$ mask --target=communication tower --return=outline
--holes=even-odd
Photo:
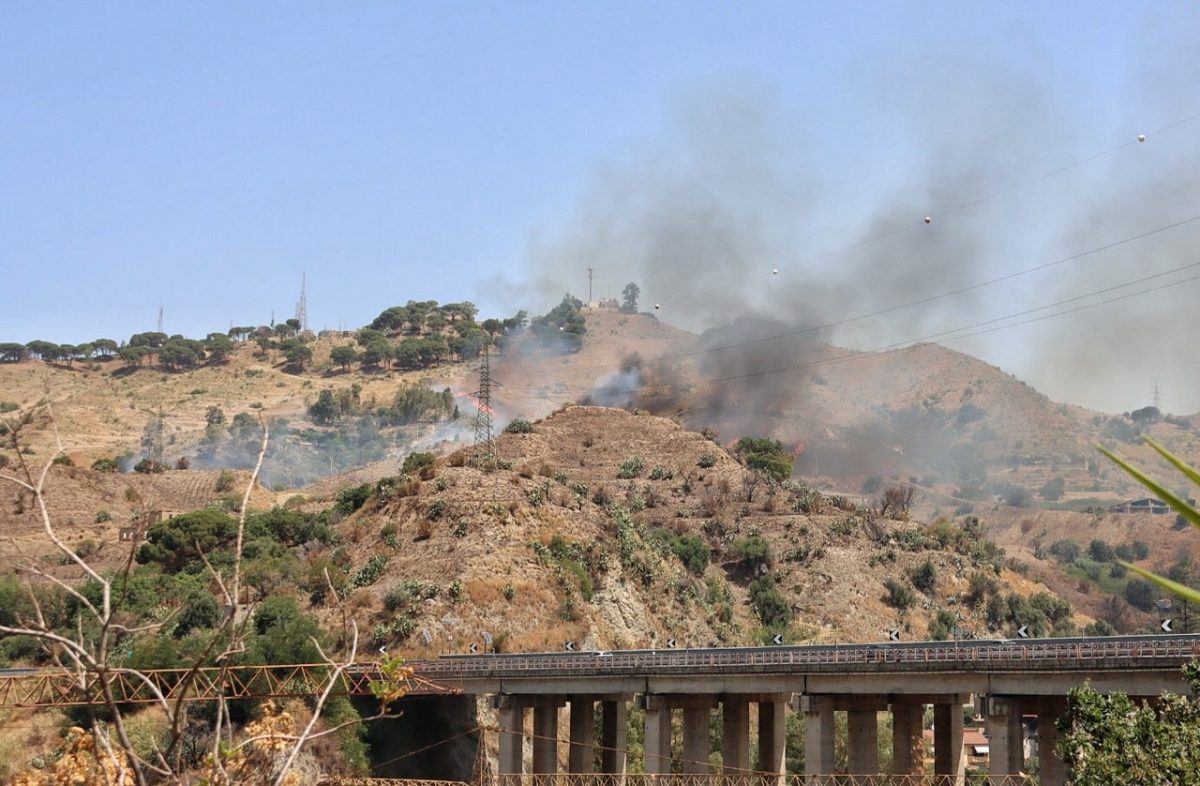
[[[300,323],[300,332],[307,332],[308,328],[308,321],[306,291],[306,274],[302,272],[302,282],[300,296],[296,306],[295,318]]]
[[[157,332],[162,333],[164,332],[164,309],[161,303],[158,311],[157,322]]]

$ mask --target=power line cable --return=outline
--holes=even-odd
[[[757,338],[655,357],[654,361],[667,361],[699,356],[726,350],[742,348],[781,339],[806,335],[890,314],[963,294],[1039,272],[1106,251],[1143,240],[1159,234],[1200,222],[1200,213],[1103,244],[1016,271],[936,294],[814,326],[808,326]],[[611,370],[611,364],[592,363],[575,365],[572,370],[604,369]],[[544,387],[531,385],[523,386],[509,384],[506,388],[532,390]]]
[[[928,335],[867,350],[851,352],[844,356],[729,376],[703,379],[701,383],[713,383],[755,378],[780,373],[785,373],[839,362],[858,357],[872,357],[876,354],[905,348],[930,341],[941,336],[1016,318],[1145,282],[1167,275],[1200,266],[1200,261],[1171,270],[1154,274],[1053,303],[1016,312],[979,323]],[[1107,300],[1040,317],[1028,322],[1039,321],[1119,301],[1197,280],[1198,276],[1164,284],[1147,290],[1131,293]],[[1021,322],[991,328],[984,332],[993,332],[1027,323]]]
[[[1171,122],[1115,145],[1010,185],[944,208],[934,210],[931,214],[939,219],[966,211],[971,208],[1080,167],[1091,162],[1136,145],[1186,124],[1200,119],[1200,113],[1195,113]],[[921,226],[917,224],[914,222],[883,231],[854,242],[807,257],[795,263],[774,267],[778,272],[807,266],[815,262],[834,257],[876,242],[910,232],[920,231]],[[715,288],[709,291],[716,292],[720,288]]]

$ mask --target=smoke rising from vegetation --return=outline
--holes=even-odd
[[[1155,270],[1180,266],[1196,243],[1193,229],[1009,283],[943,297],[939,295],[1140,232],[1182,217],[1197,200],[1194,172],[1199,140],[1191,126],[1045,178],[1038,178],[1113,142],[1112,134],[1062,116],[1034,77],[961,62],[934,68],[931,61],[874,77],[863,93],[889,108],[894,122],[862,140],[863,156],[881,168],[842,178],[839,169],[855,162],[822,160],[822,132],[837,127],[837,120],[785,114],[774,91],[760,84],[735,83],[691,89],[672,98],[662,139],[628,158],[599,168],[566,230],[543,238],[528,254],[538,292],[548,303],[567,291],[579,293],[588,267],[595,267],[596,297],[615,297],[630,280],[642,286],[642,309],[695,333],[734,322],[740,317],[776,320],[784,326],[831,325],[828,330],[705,357],[706,376],[721,377],[793,365],[797,341],[816,338],[856,349],[877,349],[938,335],[1136,275],[1130,256],[1155,258]],[[1180,354],[1184,331],[1170,329],[1172,317],[1196,292],[1183,286],[1158,294],[1024,327],[956,341],[950,346],[1007,366],[1058,398],[1121,411],[1148,402],[1097,395],[1098,387],[1127,387],[1112,369],[1137,364],[1143,382]],[[890,169],[889,151],[916,149],[894,159],[918,162],[909,169]],[[799,394],[802,378],[793,375],[782,385]],[[1162,111],[1150,116],[1174,120],[1181,111]],[[1184,79],[1200,80],[1193,63]],[[917,307],[890,309],[931,298]],[[744,338],[733,328],[729,341]]]
[[[600,169],[570,230],[530,254],[540,293],[548,299],[578,289],[579,272],[596,267],[596,298],[615,296],[628,281],[642,287],[642,310],[701,334],[702,354],[666,364],[649,357],[638,367],[643,389],[627,397],[631,365],[612,371],[592,393],[593,402],[623,402],[661,413],[678,409],[686,398],[688,425],[715,427],[725,439],[750,434],[780,438],[805,470],[819,470],[819,465],[800,460],[807,448],[830,438],[819,430],[820,405],[805,395],[822,359],[838,353],[825,342],[866,349],[906,341],[974,319],[979,307],[977,296],[949,298],[875,319],[822,327],[971,284],[992,275],[1006,246],[988,232],[989,212],[966,210],[922,222],[935,208],[961,205],[1007,178],[1015,160],[1038,161],[1027,135],[1010,135],[1012,118],[1022,113],[1033,134],[1050,116],[1034,82],[978,68],[906,89],[906,103],[895,106],[896,127],[879,130],[883,147],[921,142],[925,150],[915,171],[880,173],[863,186],[841,182],[836,166],[822,160],[818,118],[786,117],[773,91],[757,85],[734,85],[682,94],[670,106],[667,140],[626,163]],[[859,456],[879,448],[864,430],[847,434],[836,456]],[[854,472],[848,461],[836,462],[834,450],[826,448],[826,468]],[[691,388],[679,370],[685,367],[701,380],[725,380]],[[896,86],[882,83],[873,88],[885,96]],[[949,457],[953,448],[949,436],[939,453]],[[937,446],[924,445],[925,455],[938,454]]]

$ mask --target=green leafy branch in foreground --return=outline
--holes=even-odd
[[[1107,449],[1099,447],[1100,452],[1110,459],[1178,513],[1195,528],[1200,529],[1200,510]],[[1200,591],[1171,580],[1152,572],[1123,561],[1122,565],[1174,594],[1194,603],[1200,603]],[[1142,438],[1167,461],[1179,470],[1193,483],[1200,486],[1200,472],[1189,466],[1177,457],[1147,437]]]

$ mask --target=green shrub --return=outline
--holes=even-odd
[[[233,490],[235,479],[234,474],[228,470],[222,470],[219,474],[215,486],[216,493],[225,493]]]
[[[644,469],[644,462],[640,457],[636,456],[625,461],[620,465],[617,477],[620,479],[630,479],[638,477]]]
[[[1143,611],[1152,611],[1157,595],[1154,585],[1147,581],[1135,577],[1127,583],[1124,594],[1127,601],[1135,607]]]
[[[787,600],[779,591],[773,578],[769,576],[761,576],[750,584],[749,588],[751,604],[764,626],[771,629],[780,629],[785,627],[792,621],[792,609],[790,604]]]
[[[349,515],[362,507],[370,496],[371,492],[371,486],[367,484],[340,490],[336,497],[335,509],[343,515]]]
[[[699,537],[688,535],[682,535],[673,539],[671,543],[671,550],[681,561],[690,572],[697,575],[703,574],[711,559],[711,551],[707,543]]]
[[[929,632],[929,639],[938,641],[948,639],[953,633],[957,624],[957,619],[953,613],[943,609],[939,609],[936,613],[930,625]]]
[[[1080,554],[1081,550],[1079,544],[1070,539],[1063,539],[1055,542],[1049,547],[1049,552],[1061,562],[1067,564],[1073,563]]]
[[[198,629],[215,627],[220,621],[220,609],[215,598],[208,592],[196,592],[189,595],[178,617],[173,634],[176,638],[182,638],[194,630]]]
[[[114,458],[102,458],[97,460],[91,465],[91,469],[98,472],[111,473],[115,473],[119,471],[119,464]]]
[[[435,454],[426,452],[415,452],[409,454],[405,459],[402,465],[401,469],[404,474],[412,475],[427,479],[432,476],[432,472],[436,467],[437,458]]]
[[[900,610],[904,610],[909,608],[915,600],[915,594],[909,587],[898,582],[893,579],[889,578],[883,582],[884,586],[888,593],[888,603],[893,607]]]
[[[734,542],[730,550],[733,557],[740,563],[747,565],[762,563],[769,563],[771,559],[771,551],[770,544],[759,533],[754,532]]]
[[[507,424],[504,429],[504,433],[521,434],[533,433],[533,425],[527,420],[520,418],[515,418]]]
[[[784,450],[780,442],[772,439],[746,436],[739,439],[734,448],[734,454],[749,468],[760,472],[776,482],[782,483],[792,475],[793,464],[791,456]]]
[[[924,563],[911,571],[910,577],[915,587],[928,594],[935,588],[937,579],[937,571],[931,560],[927,559]]]
[[[385,567],[388,561],[388,555],[374,555],[360,568],[352,575],[350,582],[352,586],[356,588],[368,586],[372,584],[382,576]]]
[[[705,469],[713,467],[717,462],[717,456],[712,453],[704,453],[699,458],[697,464],[700,467]]]
[[[650,480],[670,480],[674,477],[672,471],[661,466],[654,466],[648,476]]]

